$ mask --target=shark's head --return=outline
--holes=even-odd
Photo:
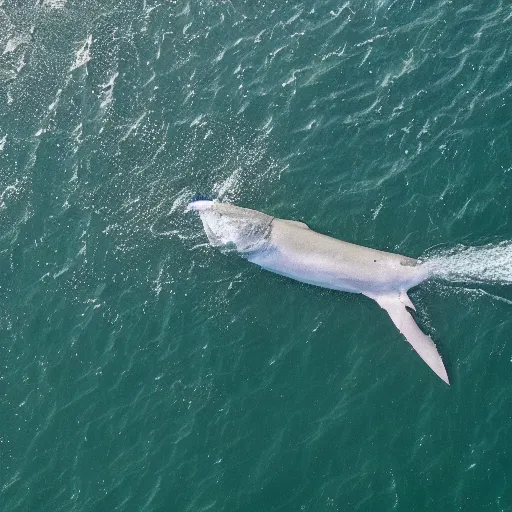
[[[187,207],[186,211],[194,210],[198,212],[211,245],[227,249],[234,249],[246,256],[254,252],[265,248],[268,242],[273,217],[267,215],[254,210],[239,207],[229,204],[209,200],[201,197],[191,202]]]

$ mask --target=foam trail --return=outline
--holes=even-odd
[[[490,244],[479,247],[468,247],[460,245],[452,249],[438,252],[424,259],[424,265],[428,266],[433,277],[436,277],[451,281],[480,283],[485,282],[497,284],[512,284],[512,241],[506,241],[496,244]]]

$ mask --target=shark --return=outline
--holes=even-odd
[[[344,292],[359,293],[373,300],[386,311],[393,323],[411,346],[436,375],[449,385],[449,379],[441,357],[432,339],[419,328],[410,312],[416,309],[407,293],[409,289],[423,282],[431,276],[431,271],[427,265],[414,258],[349,243],[314,231],[302,222],[278,218],[255,210],[217,201],[202,196],[198,196],[188,204],[186,210],[198,212],[210,244],[215,247],[232,249],[249,261],[268,271],[308,284]]]

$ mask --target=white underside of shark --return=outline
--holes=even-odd
[[[215,246],[232,246],[250,261],[269,271],[309,284],[347,292],[361,293],[374,300],[388,313],[394,324],[429,367],[445,382],[449,384],[448,376],[442,360],[432,339],[420,330],[407,308],[415,309],[406,292],[411,288],[429,277],[429,270],[417,260],[400,255],[381,251],[352,244],[315,232],[302,222],[279,219],[256,211],[224,203],[201,199],[190,203],[187,209],[198,211],[210,243]]]

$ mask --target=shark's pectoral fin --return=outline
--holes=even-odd
[[[386,310],[395,325],[420,356],[437,375],[445,382],[449,384],[448,376],[444,365],[435,345],[430,337],[424,334],[417,325],[410,313],[407,311],[406,306],[415,309],[406,293],[404,292],[394,295],[382,295],[364,294],[376,301],[382,308]]]

